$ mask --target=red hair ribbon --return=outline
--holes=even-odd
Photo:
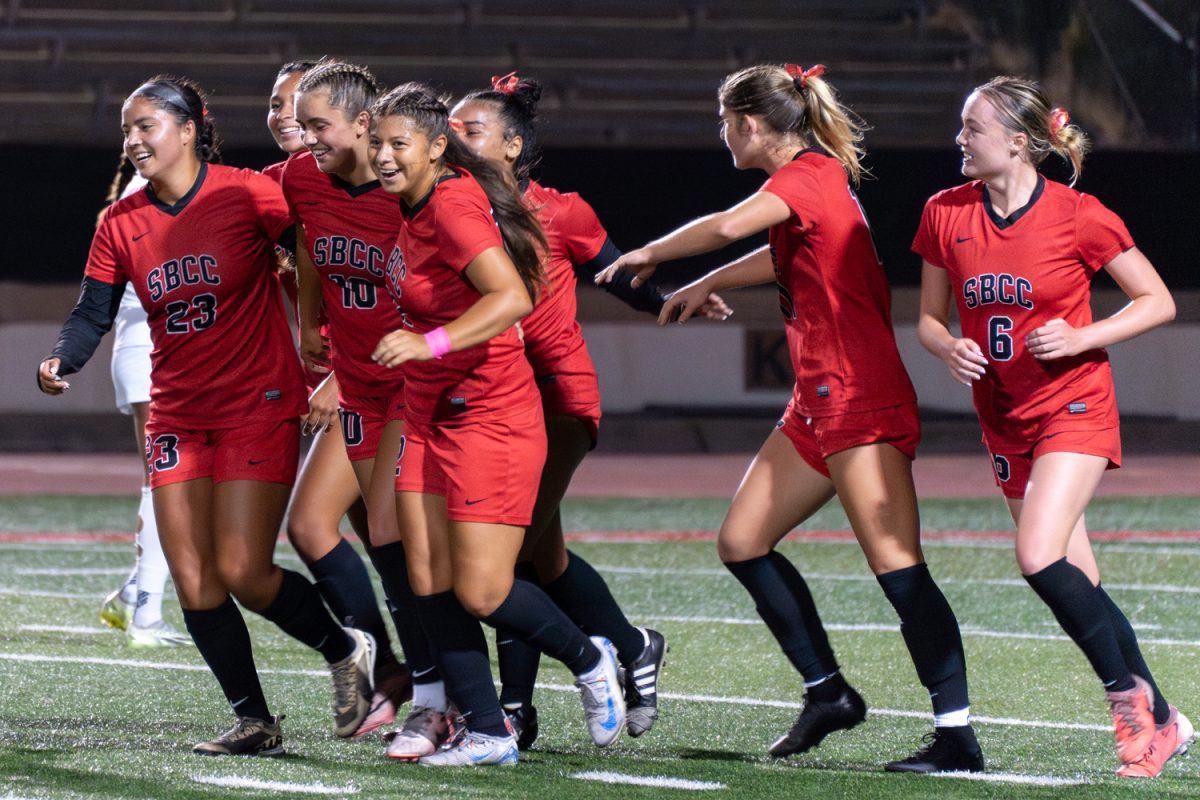
[[[207,107],[205,106],[203,107],[202,108],[202,119],[206,119],[209,115],[209,111]]]
[[[507,95],[514,94],[520,81],[515,70],[503,76],[492,76],[491,81],[492,87],[494,91]]]
[[[1057,138],[1060,131],[1070,123],[1070,117],[1068,112],[1059,106],[1051,110],[1050,118],[1049,129],[1052,138]]]
[[[465,125],[461,119],[454,117],[450,117],[448,120],[448,125],[451,130],[457,134],[461,134],[465,133]]]
[[[802,68],[798,65],[789,63],[784,66],[785,70],[793,79],[798,89],[802,90],[807,88],[807,82],[809,78],[819,77],[825,74],[826,69],[823,64],[817,64],[806,70]]]

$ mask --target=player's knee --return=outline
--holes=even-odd
[[[1039,572],[1062,557],[1059,553],[1043,546],[1038,543],[1026,543],[1018,542],[1015,552],[1017,564],[1022,575],[1028,576]]]
[[[770,545],[759,540],[755,537],[742,534],[736,528],[723,526],[718,535],[717,546],[718,557],[724,563],[745,561],[767,555],[772,549]]]
[[[312,515],[301,512],[289,514],[286,529],[287,537],[300,556],[306,563],[310,563],[334,547],[340,535],[335,525],[331,527],[327,522]]]
[[[511,590],[511,584],[506,591],[498,586],[483,586],[476,584],[469,584],[465,583],[456,583],[455,592],[461,604],[468,613],[477,618],[483,618],[492,614],[504,601]]]

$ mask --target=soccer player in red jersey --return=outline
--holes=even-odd
[[[901,633],[934,708],[935,734],[912,757],[887,764],[887,770],[925,772],[984,769],[983,757],[970,724],[965,662],[957,620],[923,560],[911,463],[920,437],[915,394],[897,351],[891,323],[889,290],[864,215],[850,184],[861,175],[861,127],[838,101],[820,66],[807,70],[791,65],[750,67],[728,76],[719,90],[721,135],[738,169],[762,169],[770,176],[757,193],[728,210],[705,216],[621,258],[601,278],[623,269],[636,271],[640,282],[660,263],[712,251],[767,229],[769,244],[679,290],[666,303],[658,321],[688,320],[713,291],[777,281],[796,381],[792,400],[745,475],[719,532],[718,555],[754,599],[759,612],[806,684],[805,705],[793,728],[770,747],[771,755],[786,756],[813,748],[830,732],[856,726],[865,718],[865,702],[842,677],[807,585],[797,569],[774,547],[796,526],[838,495],[869,564],[901,620]]]
[[[385,266],[401,224],[397,200],[382,190],[370,164],[368,152],[369,109],[379,94],[378,82],[367,68],[338,61],[322,61],[308,71],[298,85],[294,102],[306,152],[291,157],[282,176],[283,191],[299,228],[296,259],[300,290],[301,355],[310,363],[333,371],[326,381],[336,394],[340,424],[332,434],[316,436],[291,502],[292,513],[332,521],[333,527],[288,527],[338,617],[351,618],[376,638],[378,649],[375,704],[359,735],[393,722],[397,707],[413,694],[408,671],[395,660],[365,567],[348,542],[337,533],[336,520],[359,494],[370,499],[368,552],[382,578],[405,653],[417,659],[422,684],[420,701],[430,692],[445,698],[415,613],[396,517],[393,474],[402,432],[403,372],[375,365],[370,358],[381,332],[399,327],[400,318],[385,286]],[[342,467],[350,470],[354,486],[343,487]],[[334,342],[330,360],[327,336]]]
[[[533,367],[546,421],[547,455],[532,516],[518,560],[517,576],[536,583],[585,631],[603,635],[613,642],[624,670],[628,732],[635,738],[651,728],[657,718],[657,679],[668,647],[660,632],[631,626],[602,578],[582,557],[565,549],[559,507],[575,470],[597,441],[601,406],[597,377],[576,316],[576,270],[591,278],[621,255],[591,208],[578,194],[558,192],[531,179],[530,173],[540,157],[535,120],[542,87],[535,81],[512,74],[493,78],[491,89],[468,94],[451,113],[463,121],[462,141],[475,153],[513,171],[528,207],[536,213],[550,246],[546,265],[548,289],[540,294],[532,312],[521,323],[526,357]],[[512,722],[522,751],[530,746],[538,734],[537,712],[532,702],[539,652],[510,631],[497,631],[497,648],[502,688],[500,700]],[[632,307],[658,315],[664,301],[662,293],[649,282],[633,290],[630,275],[603,286]],[[727,310],[713,297],[713,314],[728,314]]]
[[[110,207],[93,238],[80,297],[51,355],[38,366],[39,387],[48,394],[60,394],[69,386],[61,377],[81,369],[111,326],[126,283],[132,285],[147,312],[153,340],[151,405],[145,443],[160,534],[189,632],[237,715],[235,727],[217,739],[197,745],[192,752],[209,755],[282,753],[280,718],[271,715],[258,679],[246,624],[232,597],[322,654],[334,675],[335,732],[352,735],[369,709],[374,645],[367,634],[337,625],[308,579],[273,564],[274,545],[296,468],[299,418],[305,406],[299,368],[275,279],[274,246],[293,229],[279,186],[257,172],[220,166],[215,129],[198,86],[185,78],[155,77],[136,89],[121,109],[125,152],[149,186]]]
[[[1186,748],[1195,731],[1189,721],[1164,699],[1142,657],[1132,626],[1100,585],[1100,573],[1086,533],[1084,511],[1105,470],[1120,466],[1119,418],[1106,348],[1172,320],[1175,302],[1153,267],[1136,246],[1122,221],[1093,197],[1041,176],[1036,168],[1052,151],[1070,162],[1077,179],[1088,142],[1062,109],[1052,109],[1036,82],[1001,76],[977,88],[966,100],[956,144],[963,150],[962,173],[972,181],[934,195],[927,203],[912,249],[923,258],[919,337],[925,347],[943,360],[956,381],[970,386],[996,476],[1017,527],[1016,557],[1023,576],[1086,656],[1105,687],[1113,716],[1122,777],[1157,776],[1168,758]],[[1091,278],[1104,268],[1132,301],[1117,314],[1094,322],[1089,303]],[[949,330],[952,297],[962,325],[961,338]]]
[[[401,198],[402,225],[387,267],[389,285],[402,314],[402,326],[381,339],[373,355],[380,365],[405,368],[405,437],[396,471],[397,505],[420,615],[451,697],[465,718],[466,734],[451,747],[420,758],[427,765],[515,764],[518,748],[492,684],[485,640],[477,618],[512,631],[568,666],[582,689],[585,714],[593,741],[603,747],[618,738],[625,716],[612,644],[600,636],[591,640],[534,584],[514,578],[513,570],[531,517],[546,449],[543,409],[516,323],[530,312],[544,275],[541,264],[546,247],[540,225],[503,169],[469,151],[452,132],[462,120],[451,120],[445,103],[423,84],[405,84],[382,96],[372,111],[371,145],[375,168],[384,189]]]

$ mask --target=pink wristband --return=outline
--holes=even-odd
[[[439,359],[451,351],[452,347],[448,334],[445,331],[444,327],[439,327],[426,333],[424,337],[429,348],[433,359]]]

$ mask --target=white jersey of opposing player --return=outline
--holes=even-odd
[[[114,338],[111,369],[118,409],[124,414],[132,414],[131,403],[149,403],[150,375],[150,361],[149,356],[152,345],[146,312],[133,288],[127,286],[123,294],[114,325]],[[121,195],[122,198],[142,189],[148,182],[136,174]]]

